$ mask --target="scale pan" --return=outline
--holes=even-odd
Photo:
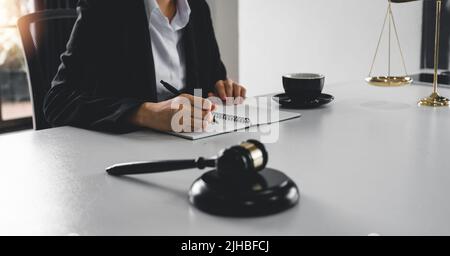
[[[412,78],[408,76],[378,76],[376,77],[370,77],[366,78],[366,82],[371,85],[383,87],[397,87],[409,85],[413,82]]]

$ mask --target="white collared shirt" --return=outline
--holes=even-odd
[[[187,0],[176,0],[177,11],[171,23],[161,11],[159,6],[156,0],[145,0],[146,8],[148,17],[155,68],[157,93],[158,101],[164,101],[175,96],[159,83],[162,79],[172,85],[177,89],[182,90],[186,88],[186,65],[184,48],[182,42],[183,30],[187,25],[189,21],[191,10]]]

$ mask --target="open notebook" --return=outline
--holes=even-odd
[[[302,114],[277,110],[273,110],[268,108],[264,108],[243,104],[239,105],[221,106],[214,112],[216,123],[211,124],[206,131],[202,132],[182,133],[177,133],[171,132],[170,134],[181,137],[186,139],[195,140],[218,135],[237,131],[252,127],[274,123],[292,119],[299,118]]]

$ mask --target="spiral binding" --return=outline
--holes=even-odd
[[[222,113],[214,113],[214,117],[217,119],[219,119],[236,122],[249,124],[250,123],[251,123],[250,119],[245,117],[241,117],[233,115],[230,115]]]

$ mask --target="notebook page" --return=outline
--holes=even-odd
[[[180,133],[176,134],[171,132],[171,134],[181,137],[194,140],[204,138],[237,131],[240,130],[251,127],[253,124],[250,113],[256,109],[251,110],[251,112],[249,108],[252,106],[242,104],[240,105],[219,106],[214,113],[216,122],[209,125],[206,131],[202,132]],[[248,122],[243,122],[244,119],[248,119]]]
[[[226,133],[234,132],[240,130],[255,126],[269,124],[282,121],[300,117],[301,114],[277,110],[272,110],[268,108],[257,107],[245,104],[239,105],[228,105],[218,106],[218,108],[215,112],[217,123],[214,123],[209,126],[206,131],[202,132],[182,133],[170,133],[173,135],[188,139],[195,140],[215,136]],[[225,114],[228,119],[220,118]]]

